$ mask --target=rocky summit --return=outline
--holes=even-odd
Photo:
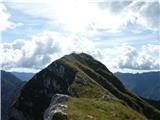
[[[35,75],[34,77],[25,84],[16,100],[13,103],[10,112],[9,116],[9,120],[160,120],[160,111],[145,101],[141,98],[133,94],[125,88],[118,78],[113,75],[107,68],[107,67],[89,55],[84,53],[79,54],[73,53],[61,58],[55,61]]]

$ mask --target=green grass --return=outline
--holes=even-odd
[[[102,96],[109,95],[113,97],[114,98],[115,98],[109,91],[105,89],[101,86],[98,84],[88,76],[84,73],[82,72],[77,73],[81,76],[83,76],[84,79],[87,80],[88,84],[86,85],[85,85],[74,83],[70,86],[76,91],[78,96],[80,97],[89,98],[101,98]],[[94,93],[93,91],[94,89]]]
[[[118,102],[114,101],[102,101],[94,99],[82,98],[69,98],[68,102],[67,103],[68,107],[67,112],[69,120],[147,120],[145,117],[133,110],[126,106],[125,106]]]
[[[71,86],[77,93],[78,97],[91,98],[101,98],[102,96],[109,95],[115,98],[116,99],[108,90],[103,87],[90,77],[82,70],[81,71],[80,66],[83,66],[80,62],[75,59],[75,58],[71,56],[69,57],[65,57],[62,59],[63,63],[67,64],[68,65],[73,68],[73,69],[77,71],[77,74],[81,76],[86,80],[87,80],[88,84],[89,85],[83,85],[75,83],[74,82]],[[94,89],[94,93],[93,91]]]
[[[100,97],[106,94],[108,94],[114,96],[125,103],[129,106],[134,110],[140,112],[141,114],[145,114],[149,119],[155,120],[159,120],[159,118],[160,112],[150,105],[137,96],[134,95],[124,87],[120,81],[110,72],[102,65],[97,61],[89,57],[83,58],[86,56],[77,56],[73,54],[73,55],[63,57],[62,61],[69,65],[70,66],[74,69],[76,69],[79,74],[89,81],[90,85],[91,86],[83,86],[76,84],[72,84],[72,86],[75,90],[77,93],[79,97],[90,98],[95,98]]]

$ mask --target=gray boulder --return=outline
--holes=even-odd
[[[43,115],[44,120],[68,120],[67,115],[65,111],[68,107],[65,103],[68,99],[68,96],[66,95],[61,94],[57,94],[52,97],[52,98],[49,106],[44,113],[44,117]]]

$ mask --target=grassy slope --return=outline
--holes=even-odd
[[[115,96],[114,99],[117,98],[122,102],[122,101],[126,104],[130,106],[132,109],[137,111],[141,113],[141,114],[145,114],[148,118],[156,120],[160,119],[156,116],[159,116],[160,112],[156,109],[144,101],[140,98],[136,96],[129,92],[115,76],[104,66],[100,63],[89,56],[88,57],[88,58],[83,59],[83,55],[81,53],[80,57],[75,54],[71,54],[73,55],[66,56],[59,60],[61,60],[66,64],[67,64],[73,68],[73,69],[77,70],[79,74],[80,74],[89,81],[90,85],[86,87],[86,86],[76,84],[72,84],[73,87],[79,95],[79,97],[90,98],[97,98],[101,97],[105,95]],[[85,54],[84,57],[86,57]],[[90,87],[93,86],[95,87]]]
[[[100,101],[95,99],[81,98],[70,98],[68,102],[67,103],[68,107],[67,112],[69,120],[147,120],[146,118],[135,111],[126,106],[125,106],[118,102],[114,101]]]

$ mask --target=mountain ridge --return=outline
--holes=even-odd
[[[132,74],[133,73],[119,73],[121,72],[115,73],[115,74],[124,85],[133,92],[137,95],[143,97],[147,99],[158,100],[160,100],[160,71],[157,71],[153,72],[148,72]]]
[[[49,106],[52,97],[57,94],[64,94],[69,95],[69,107],[73,106],[76,103],[83,101],[82,103],[91,99],[92,102],[95,103],[94,106],[98,106],[95,104],[100,100],[105,100],[106,107],[108,106],[107,102],[112,101],[114,107],[118,109],[113,112],[122,119],[126,119],[128,117],[127,113],[121,113],[120,111],[123,105],[123,112],[130,108],[130,113],[131,119],[147,119],[145,118],[157,120],[159,119],[160,112],[155,108],[137,96],[136,96],[129,92],[117,78],[109,71],[105,65],[96,60],[91,56],[87,54],[83,53],[80,54],[72,53],[61,58],[55,61],[35,75],[23,88],[20,95],[13,105],[10,114],[10,120],[14,119],[15,120],[38,120],[36,119],[42,120],[44,114],[46,110]],[[68,113],[68,117],[72,119],[79,114],[72,113]],[[81,112],[85,108],[76,108]],[[102,120],[107,117],[104,113]],[[54,104],[51,108],[53,107],[56,109]],[[61,106],[65,106],[62,103]],[[44,120],[49,120],[48,118]],[[51,116],[54,117],[54,115]],[[95,112],[96,115],[96,111]]]
[[[28,81],[29,80],[33,77],[35,73],[23,72],[10,72],[18,78],[24,81]]]

